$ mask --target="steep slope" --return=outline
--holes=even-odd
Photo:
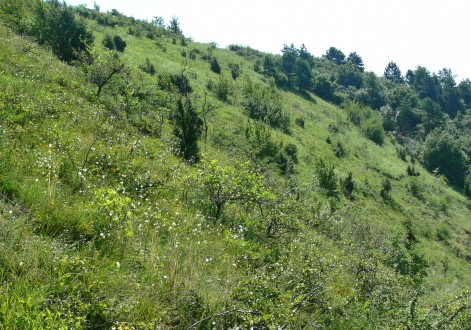
[[[407,156],[403,161],[398,156],[399,144],[387,136],[381,146],[370,140],[349,120],[348,111],[355,111],[356,105],[335,106],[310,93],[277,89],[272,81],[253,70],[261,53],[251,50],[244,57],[232,51],[202,44],[164,33],[154,39],[136,35],[128,25],[108,27],[89,19],[97,50],[106,34],[122,36],[127,46],[121,58],[128,68],[104,86],[101,96],[79,66],[62,64],[48,50],[0,25],[0,85],[1,137],[0,188],[2,195],[0,221],[2,295],[0,299],[0,322],[3,328],[181,328],[314,328],[463,328],[470,323],[471,244],[470,201],[446,185],[444,178],[430,174]],[[176,114],[181,99],[189,101],[208,124],[207,136],[199,138],[200,163],[184,161],[177,151]],[[290,117],[289,126],[273,126],[248,116],[251,104],[277,110]],[[192,93],[178,92],[185,78],[190,82]],[[155,66],[155,76],[142,70],[147,61]],[[214,57],[222,69],[219,75],[210,69]],[[241,75],[233,80],[230,68],[238,67]],[[346,184],[350,172],[354,187]],[[407,167],[415,168],[408,176]]]

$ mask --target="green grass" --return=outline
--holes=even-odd
[[[247,79],[267,83],[265,78],[253,71],[254,62],[225,49],[213,49],[225,76],[229,78],[234,92],[227,104],[219,101],[209,92],[211,101],[221,106],[209,115],[209,134],[207,142],[199,141],[203,158],[218,160],[220,164],[233,165],[235,161],[250,161],[283,206],[280,212],[238,201],[228,204],[219,223],[210,218],[208,198],[203,188],[196,184],[200,167],[185,163],[172,153],[172,127],[166,119],[160,137],[146,136],[124,119],[110,116],[107,96],[97,98],[80,70],[57,61],[48,51],[0,26],[0,109],[2,118],[0,156],[0,275],[3,283],[0,299],[0,329],[117,327],[141,329],[170,328],[186,329],[201,320],[200,328],[227,328],[239,324],[247,328],[252,321],[261,328],[324,326],[328,328],[400,328],[410,321],[410,306],[417,292],[421,292],[417,310],[419,320],[436,304],[444,304],[471,287],[470,201],[415,163],[420,175],[414,183],[406,174],[407,164],[396,153],[397,144],[387,138],[382,147],[367,139],[347,118],[347,112],[311,94],[308,100],[288,91],[281,91],[284,109],[291,117],[290,135],[273,130],[273,140],[297,144],[299,161],[294,176],[281,177],[277,166],[252,159],[245,133],[249,120],[241,106],[243,85]],[[194,91],[199,106],[208,81],[219,79],[202,56],[210,46],[190,41],[186,46],[174,45],[168,36],[153,40],[127,35],[127,27],[110,29],[91,21],[98,46],[105,33],[121,35],[128,44],[123,57],[132,69],[131,83],[157,89],[157,76],[162,73],[179,73],[184,65]],[[397,272],[389,260],[394,256],[393,241],[398,236],[405,252],[405,222],[409,220],[417,240],[411,251],[423,254],[429,265],[423,283]],[[338,180],[352,172],[355,185],[353,202],[339,192],[338,197],[327,196],[319,186],[315,166],[317,158],[333,162]],[[283,225],[278,236],[266,237],[268,217],[277,217]],[[158,72],[152,77],[138,69],[148,57]],[[391,198],[385,200],[380,193],[385,178],[392,182]],[[242,75],[233,82],[227,65],[240,64]],[[345,156],[336,157],[332,147],[339,141],[345,147]],[[186,60],[180,52],[200,49],[196,60]],[[466,310],[463,317],[449,327],[461,327],[469,316]],[[296,117],[305,119],[304,129],[295,124]],[[412,183],[421,195],[410,193]],[[443,317],[431,311],[432,317]]]

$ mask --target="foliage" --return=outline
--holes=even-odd
[[[175,108],[170,117],[173,125],[173,133],[177,140],[177,152],[181,154],[185,160],[193,162],[199,162],[199,153],[198,140],[200,139],[202,132],[203,122],[199,115],[196,107],[188,97],[181,97],[177,100]]]
[[[350,63],[352,64],[361,71],[363,72],[364,70],[364,65],[363,60],[360,55],[359,55],[355,52],[353,52],[349,54],[346,61],[348,62],[346,63]]]
[[[353,103],[348,105],[347,111],[349,119],[355,124],[359,126],[361,131],[367,138],[380,145],[382,145],[385,138],[385,134],[383,126],[383,120],[379,114],[370,108],[358,105],[358,104]]]
[[[330,47],[326,52],[325,57],[334,63],[338,65],[340,65],[345,64],[346,60],[346,57],[344,53],[340,50],[334,47]]]
[[[243,93],[244,98],[242,104],[250,117],[254,119],[268,122],[271,126],[282,129],[284,131],[288,131],[289,127],[289,118],[283,109],[282,99],[280,94],[273,85],[268,86],[248,80],[244,86]]]
[[[126,47],[126,43],[118,34],[113,37],[110,36],[112,35],[106,34],[103,39],[102,43],[104,47],[110,50],[115,50],[123,53]]]
[[[444,130],[435,130],[429,134],[424,144],[423,157],[424,164],[429,171],[432,171],[438,169],[441,174],[445,175],[450,182],[451,183],[460,187],[463,187],[466,173],[466,160],[456,141],[450,133]]]
[[[156,70],[154,64],[148,59],[150,58],[146,58],[146,62],[142,65],[140,66],[141,70],[151,75],[155,75],[156,74]]]
[[[64,63],[32,39],[20,37],[2,24],[30,33],[36,8],[31,1],[0,0],[0,127],[0,281],[0,328],[11,329],[115,328],[120,329],[226,329],[247,328],[300,329],[317,328],[340,329],[384,328],[389,329],[466,329],[470,323],[469,229],[469,200],[460,194],[463,185],[448,188],[442,175],[425,172],[417,161],[426,154],[423,141],[445,130],[454,143],[449,148],[462,151],[465,169],[469,167],[470,112],[455,108],[456,94],[462,107],[468,100],[468,82],[456,83],[450,69],[428,76],[438,83],[436,99],[424,97],[419,80],[414,88],[414,71],[406,74],[407,84],[396,84],[363,70],[360,59],[352,52],[341,66],[328,59],[311,56],[304,45],[298,48],[290,86],[281,66],[283,55],[264,54],[248,47],[232,46],[232,50],[217,49],[215,44],[204,46],[169,30],[160,18],[151,23],[129,17],[114,10],[102,14],[99,9],[73,8],[77,19],[84,17],[97,38],[126,33],[127,49],[124,57],[98,46],[79,56],[78,68]],[[124,71],[113,75],[96,98],[97,84],[90,80],[95,51],[124,64]],[[297,126],[288,134],[265,115],[248,119],[250,102],[296,117]],[[227,73],[215,77],[207,62],[215,53],[221,63],[235,63],[255,86],[249,93]],[[375,145],[359,134],[371,118],[385,114],[389,130],[382,146]],[[209,77],[225,79],[231,90],[228,103],[220,104],[205,89]],[[336,78],[341,67],[351,65],[363,81],[361,88],[340,86]],[[312,97],[297,84],[309,66],[317,96]],[[184,157],[184,142],[204,160],[194,165]],[[382,108],[380,112],[352,103],[340,108],[324,100],[339,104],[344,99]],[[153,66],[159,77],[141,73]],[[346,113],[358,127],[345,123]],[[210,139],[201,140],[211,124]],[[181,58],[182,46],[189,56]]]
[[[248,163],[237,163],[233,166],[227,166],[221,167],[215,159],[211,161],[203,161],[200,166],[199,180],[204,190],[214,207],[213,216],[217,222],[222,215],[225,205],[229,203],[241,202],[245,204],[250,203],[260,206],[274,200],[275,197],[272,192],[263,185],[263,177],[248,169]]]
[[[100,96],[104,87],[112,81],[112,79],[117,79],[120,75],[124,75],[127,71],[126,64],[116,52],[107,49],[103,50],[97,48],[89,49],[89,54],[83,54],[80,58],[80,64],[89,82],[97,86],[96,96]]]
[[[38,2],[35,9],[34,21],[32,28],[32,32],[39,43],[49,45],[56,56],[62,60],[68,62],[77,59],[77,54],[86,50],[88,46],[92,44],[93,40],[93,35],[86,27],[85,22],[76,18],[73,8],[68,6],[64,3],[61,3],[57,0],[49,0],[45,2]]]
[[[392,185],[390,180],[388,179],[386,179],[382,181],[382,187],[380,193],[381,197],[386,200],[390,200],[391,198]]]
[[[241,70],[239,65],[237,64],[232,63],[228,65],[231,72],[231,77],[235,80],[240,76]]]
[[[221,68],[219,64],[219,63],[215,57],[212,57],[210,64],[210,67],[213,72],[217,74],[220,74],[221,72]]]
[[[334,195],[337,193],[338,181],[337,176],[335,172],[335,164],[331,162],[327,161],[323,159],[317,159],[315,164],[317,177],[320,188],[326,191],[328,195]]]
[[[217,98],[221,101],[225,102],[229,102],[229,98],[233,93],[233,88],[231,83],[226,77],[222,76],[218,77],[217,83],[210,80],[207,85],[207,88],[215,93]]]
[[[384,77],[389,80],[395,83],[402,83],[403,81],[401,70],[399,68],[396,63],[391,61],[392,62],[389,62],[384,71]]]
[[[353,179],[353,175],[350,171],[348,175],[343,182],[342,187],[343,185],[343,192],[346,197],[351,200],[353,200],[353,192],[355,188],[355,183]]]
[[[182,35],[182,30],[181,30],[179,21],[177,17],[173,16],[169,23],[168,28],[174,35]]]

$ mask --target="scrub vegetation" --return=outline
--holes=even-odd
[[[222,49],[215,44],[202,44],[186,38],[176,17],[166,25],[160,16],[149,22],[128,17],[115,10],[105,13],[82,6],[72,7],[56,0],[0,0],[0,329],[467,329],[471,323],[471,172],[471,81],[456,82],[449,68],[435,74],[420,66],[404,75],[393,61],[387,64],[383,77],[364,70],[360,54],[346,55],[333,46],[320,57],[313,56],[304,46],[284,45],[281,55],[266,54],[238,44]]]

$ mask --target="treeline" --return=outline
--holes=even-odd
[[[445,68],[436,73],[431,72],[425,67],[419,66],[414,70],[409,70],[403,75],[397,64],[392,61],[388,63],[382,76],[365,71],[362,57],[355,52],[346,55],[338,48],[330,47],[322,57],[314,57],[303,44],[299,49],[292,44],[283,46],[282,55],[263,54],[246,47],[231,45],[229,49],[247,58],[256,58],[255,70],[268,77],[272,77],[278,87],[301,93],[311,92],[330,102],[349,108],[348,104],[355,103],[361,106],[373,109],[382,116],[377,124],[394,138],[411,158],[421,160],[429,170],[445,175],[449,182],[469,196],[471,180],[470,172],[471,146],[471,82],[468,78],[457,83],[451,69]],[[375,134],[377,143],[382,144],[381,132]],[[378,127],[373,128],[377,131],[382,129]]]

